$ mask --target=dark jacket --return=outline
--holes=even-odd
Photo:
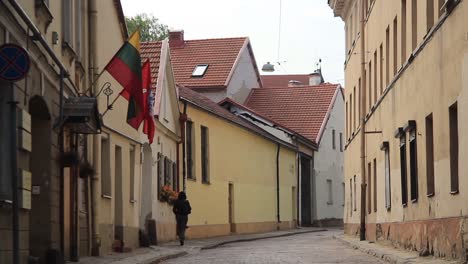
[[[175,201],[173,208],[173,212],[177,215],[182,215],[186,216],[191,213],[191,207],[189,201],[184,199],[179,199]]]

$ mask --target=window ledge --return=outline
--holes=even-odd
[[[450,193],[451,195],[455,195],[459,194],[459,190],[455,190],[457,191],[451,191]]]
[[[412,199],[412,203],[417,203],[418,201],[418,199]]]
[[[48,6],[44,1],[45,0],[35,0],[35,14],[38,19],[41,22],[39,23],[44,22],[44,33],[47,33],[47,30],[54,18]]]
[[[426,195],[428,197],[434,197],[435,195],[435,193],[431,193]]]
[[[133,204],[137,202],[136,200],[132,199],[128,201]]]
[[[101,195],[102,198],[107,199],[112,199],[112,196],[108,195]]]
[[[196,178],[187,178],[187,180],[191,181],[196,182]]]
[[[212,185],[211,184],[210,182],[202,181],[202,184],[208,185]]]
[[[333,205],[333,202],[327,202],[327,205]]]

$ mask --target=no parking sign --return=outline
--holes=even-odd
[[[26,75],[29,70],[30,65],[30,61],[29,56],[26,50],[19,46],[14,44],[5,44],[0,47],[0,80],[8,81],[13,82],[23,79]]]

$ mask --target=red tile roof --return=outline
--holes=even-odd
[[[275,137],[258,127],[249,122],[242,119],[216,103],[207,97],[199,93],[187,88],[182,86],[178,86],[179,90],[179,95],[182,100],[186,101],[219,117],[227,120],[253,132],[259,135],[269,139],[276,142],[280,143],[291,148],[295,148],[296,147]]]
[[[242,37],[240,38],[224,38],[214,39],[192,40],[186,40],[184,45],[180,47],[170,47],[171,58],[174,71],[174,75],[177,83],[189,88],[224,88],[230,76],[232,70],[243,46],[248,42],[248,38]],[[198,64],[207,64],[209,65],[203,77],[192,77],[192,72]]]
[[[158,41],[159,42],[149,42],[141,43],[140,50],[140,54],[142,59],[142,63],[143,63],[148,59],[150,59],[151,67],[151,69],[152,85],[155,90],[156,87],[159,70],[160,58],[161,54],[162,42]]]
[[[294,74],[292,75],[262,75],[261,78],[263,85],[264,88],[287,87],[289,82],[289,81],[293,80],[301,82],[302,85],[309,85],[309,74]]]
[[[316,86],[273,88],[268,89],[260,88],[253,89],[246,101],[246,106],[253,109],[258,112],[299,133],[303,136],[314,142],[319,143],[319,134],[335,95],[338,90],[339,85],[326,83]]]

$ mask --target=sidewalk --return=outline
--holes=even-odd
[[[401,249],[398,249],[389,244],[377,243],[366,241],[361,241],[357,238],[343,235],[344,234],[336,234],[334,238],[348,245],[353,248],[361,251],[367,254],[374,256],[383,260],[390,263],[397,264],[417,264],[421,263],[428,264],[451,264],[462,263],[458,261],[448,261],[430,256],[426,257],[419,257],[418,252],[414,251],[405,251]]]
[[[179,246],[179,242],[177,241],[165,243],[147,248],[139,248],[127,253],[112,253],[112,254],[100,257],[85,257],[80,259],[79,264],[152,264],[159,263],[166,260],[182,256],[199,252],[201,250],[212,249],[227,244],[231,243],[251,241],[271,238],[289,236],[306,233],[325,231],[327,229],[319,228],[301,228],[297,229],[257,234],[235,235],[203,239],[187,240],[183,247]]]

